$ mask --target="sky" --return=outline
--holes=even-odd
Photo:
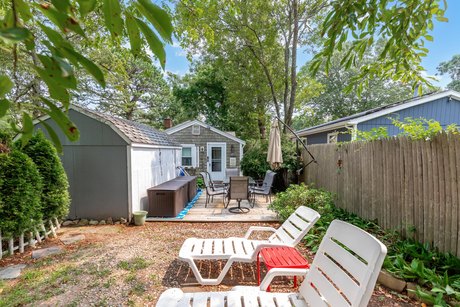
[[[454,54],[460,54],[460,0],[448,0],[448,7],[446,13],[446,17],[450,20],[447,22],[434,22],[434,29],[431,34],[434,38],[434,42],[427,42],[426,46],[429,50],[428,56],[423,59],[422,64],[426,71],[427,75],[434,76],[437,72],[436,68],[441,62],[450,60]],[[187,74],[190,64],[186,58],[185,53],[180,47],[176,40],[173,45],[166,46],[167,61],[166,64],[166,71],[181,75]],[[447,75],[442,76],[435,76],[440,80],[433,82],[433,85],[445,88],[447,84],[451,81]],[[299,50],[298,68],[300,67],[311,57]]]

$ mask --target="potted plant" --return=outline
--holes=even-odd
[[[148,212],[146,211],[135,211],[134,213],[133,211],[134,223],[136,226],[140,226],[144,225],[146,218]]]

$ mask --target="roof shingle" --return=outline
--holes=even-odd
[[[181,145],[175,141],[167,134],[152,127],[148,125],[129,120],[124,119],[113,116],[77,106],[75,109],[79,111],[83,111],[85,113],[89,113],[98,118],[101,122],[108,121],[112,124],[118,129],[133,143],[137,143],[150,145],[167,146],[181,147]]]

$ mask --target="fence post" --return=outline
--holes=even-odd
[[[8,241],[9,253],[9,255],[13,255],[14,253],[14,242],[13,237],[10,237]]]
[[[24,232],[22,232],[19,237],[19,253],[24,253]]]
[[[41,243],[42,242],[40,234],[38,230],[34,227],[34,230],[38,243]]]
[[[56,229],[60,229],[60,225],[59,221],[57,217],[54,217],[54,219],[56,223]]]
[[[54,227],[52,219],[50,219],[49,222],[50,227],[52,236],[53,238],[57,238],[56,237],[55,227]]]
[[[30,231],[29,234],[29,246],[31,247],[35,247],[35,244],[34,235],[32,231]]]
[[[1,260],[3,256],[2,243],[3,242],[1,230],[0,231],[0,258]]]
[[[48,234],[43,222],[40,224],[41,231],[42,230],[44,233],[44,238],[46,239],[48,238]]]

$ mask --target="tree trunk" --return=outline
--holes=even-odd
[[[297,47],[299,31],[298,5],[297,0],[293,0],[292,4],[293,24],[294,25],[292,42],[291,65],[291,88],[289,105],[287,114],[285,114],[285,123],[290,126],[292,123],[293,110],[294,110],[296,94],[297,82],[296,70],[297,64],[296,66],[297,58]]]

